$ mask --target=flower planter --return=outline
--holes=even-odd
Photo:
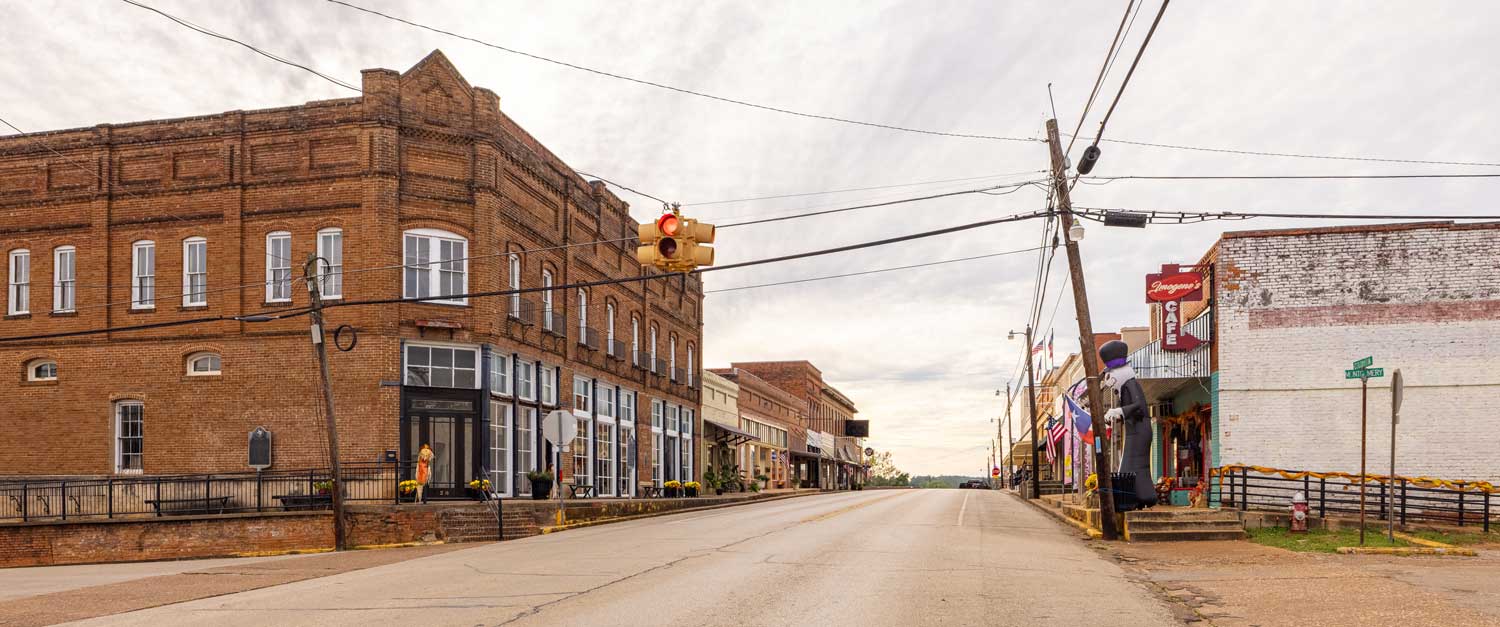
[[[696,497],[698,496],[698,489],[694,488],[684,488],[685,496],[689,498]]]
[[[664,494],[666,498],[678,498],[679,496],[680,488],[664,488]]]
[[[531,486],[532,488],[531,493],[533,500],[544,500],[550,497],[553,483],[551,479],[531,479]]]
[[[724,490],[721,488],[715,488],[715,494],[719,496],[723,496]]]

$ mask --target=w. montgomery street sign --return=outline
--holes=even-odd
[[[1384,377],[1384,372],[1383,368],[1372,368],[1373,362],[1373,357],[1367,357],[1353,362],[1353,368],[1345,371],[1346,379],[1360,379],[1379,378]]]

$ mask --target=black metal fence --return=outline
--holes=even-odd
[[[331,474],[328,469],[274,471],[69,480],[65,479],[0,481],[0,523],[148,517],[196,514],[217,514],[315,509],[331,506]],[[394,462],[349,463],[341,465],[343,495],[346,502],[399,502],[400,498],[399,481],[410,478],[411,471]]]
[[[1362,483],[1346,478],[1318,478],[1308,475],[1293,479],[1241,468],[1221,472],[1220,496],[1223,506],[1246,510],[1289,512],[1296,492],[1303,492],[1308,502],[1309,516],[1357,516],[1360,510],[1360,497],[1363,490],[1367,520],[1383,521],[1393,517],[1399,525],[1417,521],[1462,526],[1478,526],[1488,533],[1498,512],[1492,505],[1494,495],[1482,491],[1462,489],[1464,482],[1453,482],[1461,489],[1419,486],[1398,477],[1393,486],[1372,480]],[[1303,474],[1290,470],[1288,474]]]

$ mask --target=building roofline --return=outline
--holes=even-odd
[[[1429,221],[1423,222],[1388,223],[1295,228],[1234,231],[1227,231],[1221,234],[1221,240],[1233,239],[1335,234],[1387,232],[1442,228],[1457,230],[1480,229],[1500,229],[1500,222],[1475,222],[1457,223],[1453,221]]]

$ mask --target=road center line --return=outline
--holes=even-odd
[[[897,494],[893,494],[863,501],[818,515],[802,519],[799,523],[808,523],[822,521],[857,509],[862,508],[887,499],[897,496]]]
[[[957,522],[957,526],[962,526],[964,517],[969,499],[972,493],[966,493],[965,498],[962,504],[958,517]]]

